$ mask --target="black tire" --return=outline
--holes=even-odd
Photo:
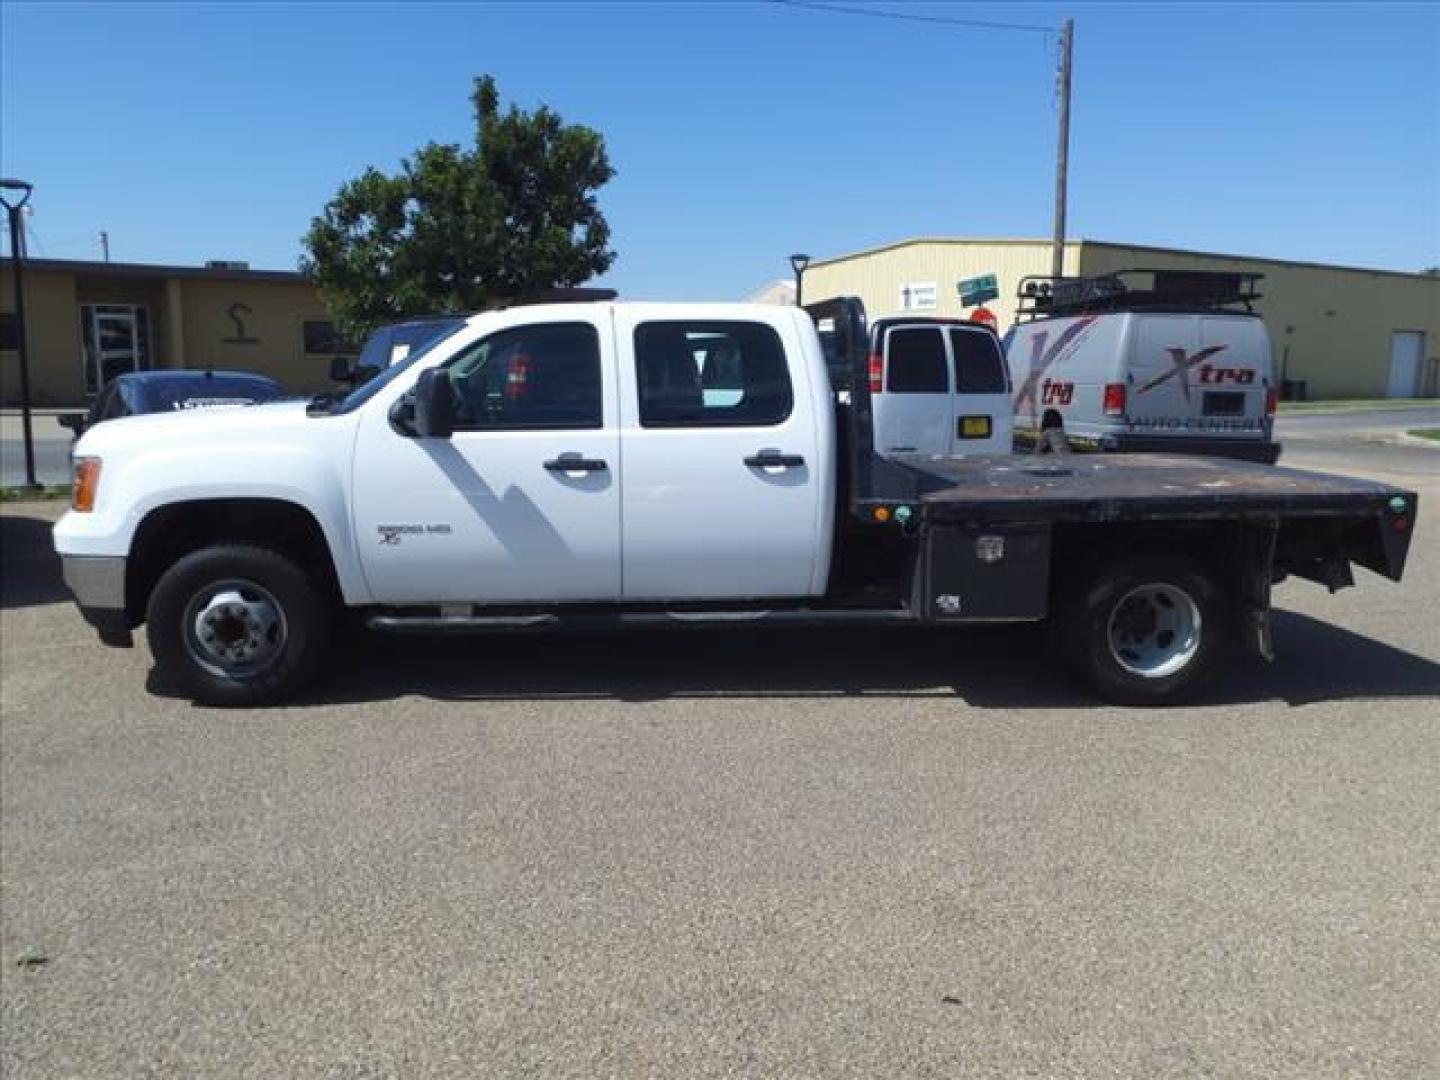
[[[1061,601],[1059,626],[1064,650],[1073,668],[1108,702],[1127,705],[1165,705],[1185,699],[1213,675],[1220,659],[1227,616],[1226,604],[1210,573],[1199,563],[1185,555],[1154,551],[1116,559],[1088,575],[1080,588]],[[1189,605],[1193,605],[1195,623],[1192,634],[1186,629]]]
[[[160,679],[206,704],[243,707],[272,704],[292,696],[316,674],[324,655],[335,610],[331,595],[290,558],[269,549],[246,545],[227,545],[202,548],[181,558],[162,575],[151,595],[147,610],[147,636]],[[216,659],[210,651],[216,648],[213,626],[223,628],[239,649],[253,644],[254,663]],[[207,619],[205,632],[210,644],[201,641],[200,621]],[[241,618],[228,618],[229,610],[242,610]],[[233,596],[238,603],[227,608],[224,598]]]
[[[1036,445],[1036,453],[1040,454],[1063,453],[1070,453],[1071,447],[1062,428],[1051,427],[1042,431]]]

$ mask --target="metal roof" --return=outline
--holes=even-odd
[[[1426,279],[1434,277],[1421,271],[1403,271],[1250,255],[1245,255],[1082,238],[1076,237],[1065,240],[1066,249],[1085,246],[1169,255],[1209,258],[1296,267]],[[1003,238],[923,236],[905,239],[832,257],[814,260],[809,268],[835,264],[909,246],[926,245],[1023,246],[1051,246],[1052,240],[1047,238]]]

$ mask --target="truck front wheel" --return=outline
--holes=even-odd
[[[1060,628],[1073,666],[1106,699],[1117,704],[1142,705],[1169,704],[1195,690],[1212,673],[1221,652],[1220,639],[1225,622],[1222,598],[1211,576],[1195,561],[1181,554],[1141,553],[1108,564],[1065,604]]]
[[[253,707],[280,701],[296,692],[315,674],[322,658],[333,608],[327,596],[294,561],[275,551],[247,545],[225,545],[200,549],[181,558],[159,578],[147,608],[147,637],[161,678],[176,684],[204,704]]]

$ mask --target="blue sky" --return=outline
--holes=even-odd
[[[821,258],[913,235],[1046,236],[1050,229],[1054,144],[1054,36],[857,17],[761,2],[665,4],[4,4],[0,11],[0,171],[35,182],[32,255],[97,258],[96,232],[108,229],[115,260],[194,263],[210,258],[248,259],[257,268],[293,268],[307,223],[341,182],[371,164],[388,169],[425,141],[468,141],[471,76],[494,73],[504,98],[551,107],[604,133],[619,176],[600,194],[620,257],[606,280],[631,297],[734,298],[786,272],[786,254],[801,249]],[[868,4],[877,10],[1055,26],[1069,13],[1076,21],[1070,235],[1409,270],[1440,263],[1440,7],[1429,5]]]

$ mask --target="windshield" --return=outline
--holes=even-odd
[[[423,321],[395,324],[379,328],[367,339],[356,365],[381,370],[407,359],[409,354],[447,335],[464,323],[464,318],[459,317],[452,319],[427,319]]]
[[[401,360],[385,368],[378,375],[349,392],[324,411],[330,414],[341,414],[350,412],[362,405],[420,359],[448,339],[465,325],[465,320],[459,320],[454,325],[446,327],[433,339],[415,347]]]

